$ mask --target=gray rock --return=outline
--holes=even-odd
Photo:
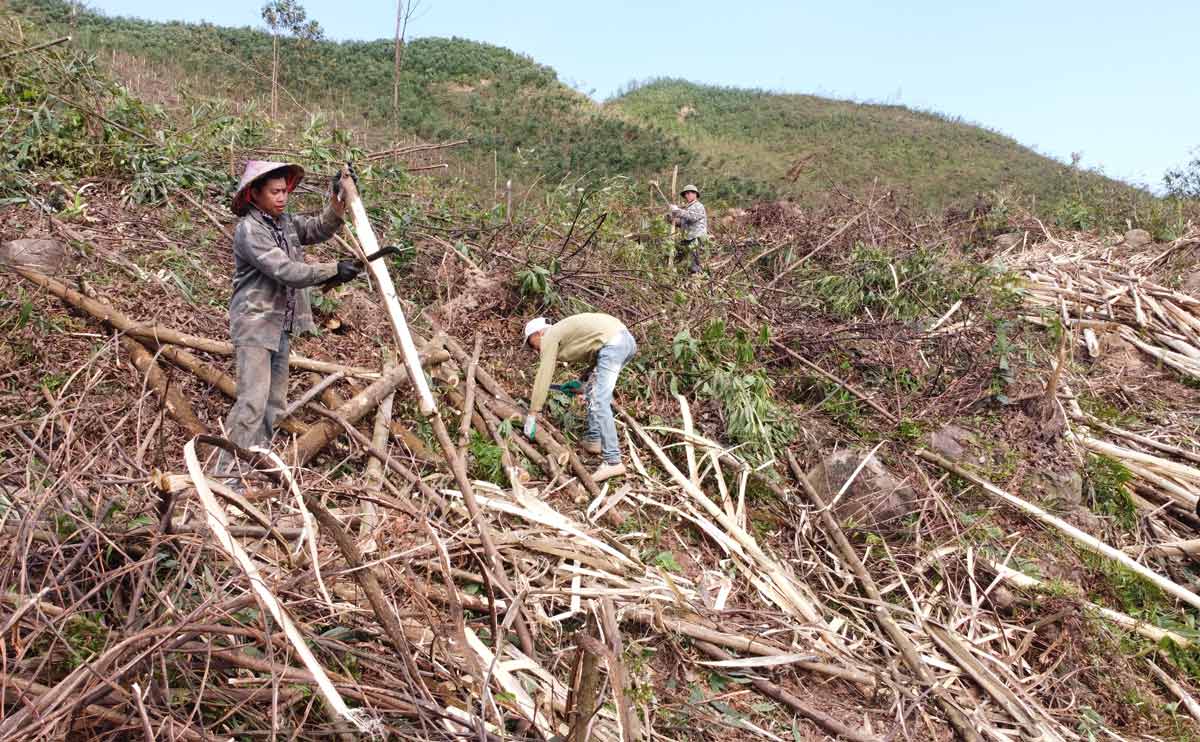
[[[832,512],[840,524],[884,532],[895,532],[903,527],[902,519],[915,510],[917,497],[913,490],[898,479],[875,457],[871,456],[845,493],[834,502],[836,495],[855,472],[866,453],[856,449],[842,449],[829,454],[807,473],[808,480],[827,503],[833,503]]]
[[[1200,295],[1200,272],[1190,272],[1184,279],[1181,287],[1185,293],[1195,296]]]
[[[1103,534],[1104,523],[1104,519],[1082,506],[1077,508],[1068,514],[1066,519],[1080,529],[1094,536]]]
[[[1000,235],[995,238],[995,244],[998,249],[1003,250],[1008,250],[1020,245],[1024,242],[1024,233],[1006,233]]]
[[[961,462],[968,456],[970,447],[974,444],[974,436],[972,432],[952,424],[948,424],[928,435],[928,445],[933,451],[954,462]]]
[[[56,274],[63,265],[66,255],[65,247],[59,241],[51,239],[21,239],[0,244],[0,264],[29,268],[48,275]]]
[[[1124,245],[1132,247],[1141,247],[1152,243],[1153,239],[1150,233],[1142,229],[1133,229],[1126,232],[1124,236]]]
[[[1081,506],[1083,499],[1083,483],[1082,476],[1078,470],[1073,468],[1054,470],[1043,470],[1032,475],[1032,484],[1041,490],[1043,499],[1059,508],[1070,510]]]
[[[1016,597],[1012,591],[1003,585],[998,585],[988,594],[996,609],[1002,611],[1006,611],[1010,609],[1015,605],[1017,601]]]

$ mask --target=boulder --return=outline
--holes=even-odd
[[[1017,598],[1011,590],[1003,585],[997,585],[987,594],[991,600],[993,605],[997,610],[1007,612],[1016,604]]]
[[[1040,470],[1031,475],[1030,483],[1041,492],[1041,499],[1057,508],[1064,510],[1074,510],[1082,504],[1083,498],[1083,483],[1082,476],[1076,468],[1065,468],[1063,469],[1046,469]]]
[[[1025,239],[1024,233],[1014,233],[1001,234],[995,238],[995,244],[997,249],[1002,250],[1008,250],[1016,247],[1022,244]]]
[[[1094,536],[1103,537],[1105,522],[1103,518],[1097,515],[1085,507],[1079,506],[1066,515],[1066,520],[1080,529]]]
[[[952,424],[947,424],[940,429],[928,434],[927,443],[930,449],[947,459],[957,463],[967,460],[970,455],[970,449],[974,442],[974,436],[972,432]]]
[[[1141,229],[1133,229],[1126,232],[1124,236],[1124,245],[1131,247],[1142,247],[1152,243],[1153,239],[1148,231]]]
[[[836,495],[853,475],[867,453],[858,449],[851,448],[833,451],[807,473],[807,478],[827,504],[832,503],[833,516],[843,525],[884,532],[900,530],[902,526],[902,519],[916,509],[917,496],[914,491],[895,476],[874,456],[870,455],[862,469],[844,494],[835,501]]]
[[[1195,296],[1200,295],[1200,272],[1190,272],[1184,279],[1181,287],[1184,292],[1190,295]]]
[[[59,272],[65,260],[66,250],[62,243],[53,239],[20,239],[0,244],[0,264],[29,268],[47,275],[53,275]]]

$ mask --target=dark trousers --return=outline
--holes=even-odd
[[[682,263],[685,259],[688,260],[688,272],[692,275],[701,271],[701,260],[703,256],[704,248],[704,239],[698,237],[690,239],[684,239],[679,242],[677,247],[676,254],[677,259]]]

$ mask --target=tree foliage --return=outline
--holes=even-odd
[[[1180,198],[1200,199],[1200,148],[1193,151],[1192,159],[1186,164],[1180,167],[1169,170],[1164,177],[1164,186],[1169,196]]]

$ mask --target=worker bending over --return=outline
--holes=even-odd
[[[543,317],[534,318],[525,325],[525,342],[540,352],[540,362],[531,394],[529,413],[525,418],[524,434],[532,439],[536,429],[536,417],[545,404],[558,360],[572,363],[589,362],[594,366],[587,392],[587,430],[583,443],[584,450],[593,454],[601,454],[603,463],[592,476],[598,482],[625,473],[612,410],[613,393],[620,371],[637,352],[636,340],[619,319],[603,313],[584,313],[567,317],[552,325]]]
[[[353,260],[314,264],[306,263],[302,246],[327,240],[342,226],[345,207],[336,187],[320,216],[285,214],[288,197],[304,177],[303,168],[293,164],[249,160],[233,199],[231,208],[240,218],[233,239],[235,268],[229,309],[231,338],[236,350],[237,398],[225,421],[226,434],[233,443],[245,448],[269,445],[276,423],[286,403],[290,338],[294,333],[316,332],[311,312],[308,287],[320,284],[334,285],[351,280],[361,271],[361,264]],[[233,473],[227,463],[217,467],[223,477]]]

